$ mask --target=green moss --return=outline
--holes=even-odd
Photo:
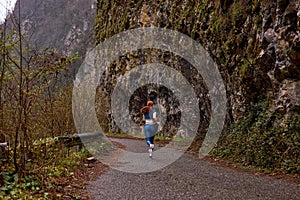
[[[216,18],[215,16],[214,21],[212,25],[212,28],[214,32],[218,32],[219,30],[219,28],[221,24],[221,19],[217,17]]]
[[[242,77],[244,77],[248,68],[250,64],[247,60],[244,60],[243,64],[241,65],[240,70]]]

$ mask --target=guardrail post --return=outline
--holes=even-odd
[[[5,143],[0,143],[0,162],[7,162],[8,158],[8,157],[5,151],[5,147],[9,146],[8,145],[8,142],[3,142]],[[3,159],[4,155],[6,158],[7,159]]]

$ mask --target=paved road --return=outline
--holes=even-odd
[[[238,172],[232,169],[216,166],[212,163],[199,159],[191,155],[184,154],[181,158],[172,164],[158,171],[147,173],[137,174],[127,173],[111,169],[107,172],[99,177],[96,181],[91,182],[88,189],[91,195],[97,200],[113,200],[118,199],[123,200],[134,200],[147,199],[151,200],[170,199],[174,200],[181,199],[243,199],[257,199],[300,200],[300,187],[294,183],[287,180],[277,179],[270,177],[256,175],[243,172]],[[125,139],[113,139],[127,146],[128,151],[141,152],[145,152],[145,142]]]

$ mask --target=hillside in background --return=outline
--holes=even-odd
[[[88,49],[92,48],[94,43],[94,23],[96,3],[95,0],[45,0],[22,0],[17,2],[16,7],[21,1],[21,21],[23,30],[25,35],[29,36],[28,40],[31,46],[31,48],[39,50],[46,49],[54,49],[59,53],[68,56],[78,52],[81,59],[78,62],[72,71],[76,71],[76,69],[84,57]],[[14,15],[18,17],[18,10],[14,9]],[[12,22],[8,19],[8,26],[13,26]]]

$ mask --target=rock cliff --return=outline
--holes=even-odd
[[[244,163],[273,168],[283,168],[299,172],[299,158],[300,148],[299,144],[300,122],[300,27],[300,3],[296,0],[258,1],[242,0],[210,1],[206,0],[186,1],[146,1],[138,0],[132,1],[98,0],[95,32],[96,42],[99,43],[112,36],[123,31],[141,27],[161,27],[179,31],[189,36],[202,45],[210,54],[218,65],[226,86],[228,113],[225,127],[216,155],[233,159],[242,159]],[[173,68],[180,71],[186,76],[193,74],[188,80],[194,86],[199,99],[200,105],[202,124],[199,128],[199,137],[205,131],[208,125],[211,112],[209,97],[207,93],[207,89],[198,73],[194,73],[192,67],[182,59],[172,55],[167,52],[155,52],[147,62],[148,49],[140,52],[132,52],[107,68],[105,79],[99,90],[99,98],[107,104],[98,109],[100,121],[111,124],[106,130],[115,130],[115,126],[111,117],[109,102],[109,97],[118,76],[123,74],[138,65],[150,62],[158,62],[165,63],[173,56]],[[153,86],[141,87],[137,93],[140,99],[132,99],[132,107],[136,106],[135,111],[147,98],[151,98],[150,93],[154,91],[162,99],[165,106],[170,105],[169,112],[170,120],[176,129],[180,111],[176,110],[174,98],[171,94]],[[132,110],[131,117],[138,122],[140,114]],[[166,129],[167,134],[173,131],[172,126]],[[106,112],[107,117],[103,117]]]

